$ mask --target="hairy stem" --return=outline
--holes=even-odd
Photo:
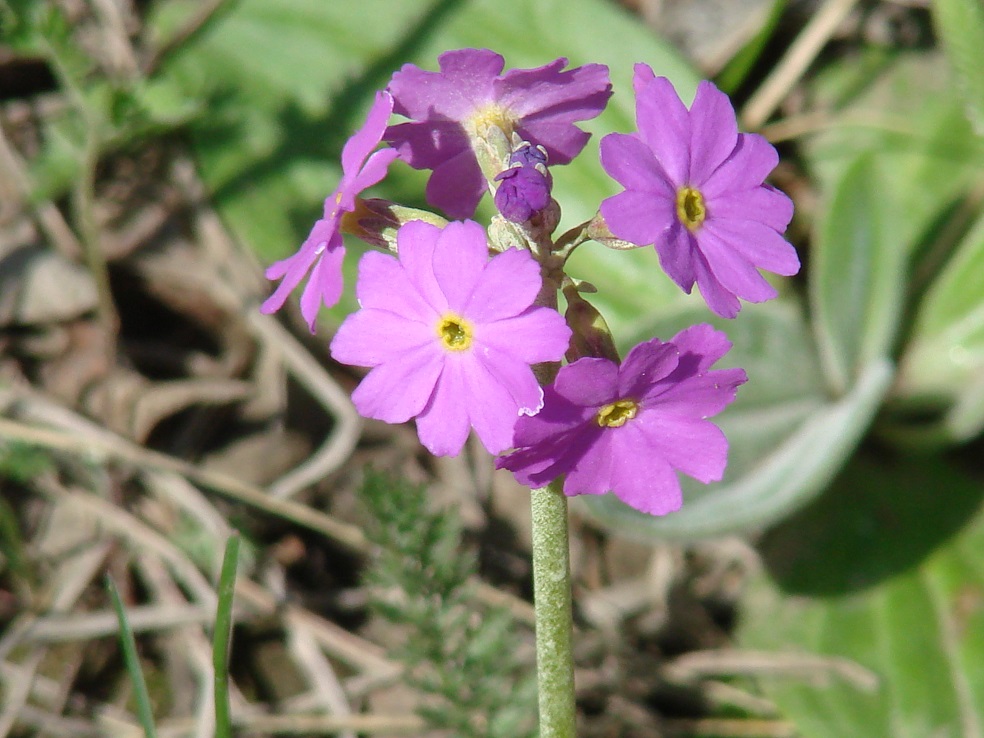
[[[537,676],[539,693],[540,738],[575,738],[575,722],[574,671],[572,645],[572,613],[567,502],[558,480],[546,487],[532,490],[532,536],[536,631]]]

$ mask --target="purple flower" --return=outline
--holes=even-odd
[[[361,415],[397,424],[416,416],[418,433],[424,446],[435,455],[455,455],[462,449],[471,426],[489,451],[497,454],[510,446],[517,417],[539,411],[544,396],[529,365],[562,358],[572,333],[556,311],[532,305],[542,285],[539,266],[528,252],[512,249],[489,259],[485,231],[475,222],[452,222],[443,229],[420,221],[406,223],[397,233],[398,257],[376,252],[367,253],[360,261],[357,294],[362,309],[346,318],[331,344],[332,357],[344,363],[373,368],[353,393],[353,402]]]
[[[551,184],[548,178],[534,166],[517,166],[504,171],[495,177],[499,184],[494,197],[495,204],[501,215],[512,222],[521,223],[528,221],[532,216],[546,208],[550,201]]]
[[[554,384],[545,389],[544,407],[536,416],[520,418],[515,434],[515,451],[497,460],[497,467],[511,469],[522,484],[538,488],[565,474],[563,489],[566,495],[615,493],[623,502],[643,512],[659,515],[678,510],[683,500],[675,469],[706,483],[721,480],[726,463],[727,439],[707,418],[720,412],[735,398],[737,387],[748,379],[742,369],[709,370],[731,347],[724,334],[704,324],[685,329],[668,342],[653,339],[632,349],[621,365],[603,358],[583,358],[560,369]]]
[[[426,191],[428,202],[458,219],[472,216],[487,186],[472,147],[472,137],[479,136],[490,123],[499,126],[509,140],[514,131],[525,141],[545,147],[551,164],[566,164],[583,149],[590,135],[577,128],[573,123],[597,116],[604,108],[611,93],[607,67],[595,63],[561,72],[568,62],[563,57],[537,69],[515,69],[502,74],[504,57],[485,49],[464,49],[443,53],[438,59],[441,72],[428,72],[408,63],[394,75],[388,88],[395,98],[394,111],[413,121],[389,127],[384,138],[400,151],[400,157],[416,169],[433,169]]]
[[[637,100],[637,134],[610,134],[601,141],[601,159],[604,169],[626,189],[601,203],[600,211],[614,236],[639,245],[654,244],[664,271],[688,294],[696,282],[710,309],[723,317],[734,318],[740,309],[739,297],[753,303],[775,298],[776,291],[757,270],[763,269],[783,275],[796,274],[800,265],[794,248],[781,237],[793,214],[792,202],[782,193],[763,182],[779,161],[776,151],[762,136],[738,133],[734,111],[726,95],[709,82],[701,82],[689,112],[665,77],[656,78],[647,64],[635,66],[634,86]]]
[[[343,176],[335,192],[325,200],[323,217],[316,222],[306,240],[294,255],[269,266],[264,274],[271,280],[283,279],[276,290],[261,306],[261,312],[270,314],[281,308],[287,297],[310,270],[310,277],[301,297],[301,311],[313,334],[320,304],[331,307],[339,300],[343,286],[342,263],[345,251],[340,230],[342,214],[355,210],[357,195],[383,179],[391,162],[398,156],[394,149],[384,149],[370,154],[381,141],[389,117],[393,109],[393,99],[388,92],[377,92],[374,103],[362,128],[349,139],[342,151]]]

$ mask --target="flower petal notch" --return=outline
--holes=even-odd
[[[677,470],[706,483],[721,480],[726,465],[728,444],[721,430],[707,419],[719,413],[735,398],[738,387],[748,379],[742,369],[710,369],[732,347],[723,333],[704,323],[681,331],[667,343],[654,339],[633,347],[621,365],[603,358],[583,358],[560,369],[555,382],[544,390],[544,406],[536,416],[521,418],[516,427],[514,451],[497,459],[496,467],[509,469],[523,485],[542,487],[564,474],[563,492],[567,495],[614,493],[621,501],[645,513],[661,516],[679,509],[683,501]]]
[[[646,64],[635,66],[637,134],[609,134],[601,141],[601,159],[604,170],[624,187],[624,191],[603,201],[599,209],[614,237],[640,245],[654,245],[664,271],[689,295],[695,283],[711,310],[723,317],[734,318],[740,310],[739,298],[753,303],[776,298],[776,289],[759,273],[760,269],[787,276],[798,273],[800,262],[794,248],[782,236],[792,217],[793,205],[787,196],[764,181],[779,161],[776,151],[761,135],[738,133],[736,116],[728,98],[709,81],[701,82],[689,111],[666,78],[656,76]]]
[[[538,412],[544,396],[530,365],[560,359],[568,348],[571,332],[558,312],[533,305],[542,285],[541,270],[529,252],[511,249],[489,259],[485,230],[472,221],[450,223],[443,229],[417,220],[401,227],[397,234],[397,256],[370,251],[360,260],[357,293],[361,309],[344,320],[331,344],[331,355],[341,363],[372,368],[353,394],[353,402],[362,416],[399,424],[415,417],[422,445],[435,455],[458,455],[472,427],[490,453],[499,453],[511,446],[518,417]]]
[[[388,92],[378,92],[363,127],[349,139],[342,151],[342,177],[337,189],[324,201],[324,214],[314,225],[308,237],[294,255],[269,266],[265,273],[268,279],[281,281],[277,288],[261,306],[261,312],[269,314],[281,309],[288,296],[308,274],[308,282],[301,295],[301,312],[313,334],[320,306],[331,307],[339,301],[343,287],[342,264],[345,251],[341,231],[342,216],[356,210],[356,199],[359,194],[384,179],[390,164],[397,156],[397,150],[388,147],[372,153],[381,141],[393,108],[393,98]]]
[[[612,92],[606,65],[591,64],[563,71],[568,59],[561,58],[539,68],[502,71],[505,63],[503,57],[487,49],[460,49],[438,56],[439,72],[428,72],[408,63],[394,75],[388,88],[395,100],[394,112],[411,120],[388,128],[384,138],[399,151],[400,158],[415,168],[433,170],[426,189],[427,202],[455,218],[470,218],[488,187],[474,150],[474,141],[483,137],[492,125],[500,129],[508,142],[515,132],[524,140],[544,148],[552,165],[567,164],[583,149],[590,135],[573,124],[596,117],[603,110]]]

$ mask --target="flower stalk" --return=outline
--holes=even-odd
[[[574,690],[574,670],[572,644],[572,608],[567,500],[558,479],[546,487],[532,490],[532,557],[534,585],[537,671],[540,730],[540,738],[574,738],[576,712]]]

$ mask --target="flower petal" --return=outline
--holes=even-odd
[[[314,266],[301,296],[300,305],[302,315],[309,326],[311,333],[315,333],[318,313],[321,306],[330,307],[334,305],[339,301],[343,288],[342,264],[345,253],[344,245],[324,250]]]
[[[401,260],[391,255],[369,250],[359,261],[356,295],[362,308],[386,311],[429,325],[438,319],[440,313],[425,301],[410,280]]]
[[[651,150],[635,135],[612,133],[603,138],[600,145],[600,156],[602,165],[606,172],[628,190],[640,190],[675,203],[677,188],[670,180],[666,172]]]
[[[721,480],[727,462],[728,442],[722,431],[710,421],[670,414],[660,410],[643,411],[632,421],[633,429],[640,433],[642,442],[650,455],[659,457],[673,468],[706,484]]]
[[[671,343],[664,343],[657,338],[635,346],[627,355],[620,366],[617,393],[618,397],[640,400],[652,385],[672,373],[679,363],[680,348]]]
[[[481,359],[470,353],[459,357],[450,357],[448,363],[457,363],[463,379],[464,391],[458,402],[466,407],[470,423],[484,446],[491,454],[499,454],[512,446],[514,428],[521,413],[510,389],[522,392],[523,388],[516,386],[508,387],[491,371],[486,356]],[[525,370],[535,386],[537,410],[542,394],[528,365]],[[517,376],[506,376],[506,382],[514,383]],[[504,363],[501,369],[508,368]]]
[[[440,376],[437,380],[432,396],[416,420],[418,435],[423,445],[435,456],[455,456],[461,451],[468,436],[470,424],[465,402],[466,392],[463,374],[459,362],[445,360]]]
[[[707,219],[704,224],[702,233],[711,233],[723,243],[727,244],[757,268],[788,276],[798,273],[801,264],[794,247],[774,230],[761,223],[749,220],[739,220],[720,218]]]
[[[679,509],[682,505],[682,495],[679,480],[667,461],[651,449],[648,439],[633,421],[607,435],[612,437],[610,455],[614,460],[611,470],[611,491],[624,503],[644,513],[655,515],[664,515]]]
[[[535,306],[516,316],[495,321],[476,325],[475,340],[480,346],[504,352],[527,364],[561,360],[568,349],[572,332],[562,316],[552,309]]]
[[[543,407],[543,392],[529,364],[509,352],[482,346],[477,348],[472,354],[498,385],[504,389],[510,398],[510,405],[515,416],[524,415],[534,415]],[[508,442],[500,451],[512,445],[512,426],[510,432]]]
[[[594,424],[598,431],[591,430],[586,435],[591,443],[585,443],[586,439],[578,439],[583,447],[582,455],[574,463],[572,469],[566,473],[563,488],[565,495],[590,494],[605,494],[611,490],[614,471],[617,467],[627,463],[631,463],[631,459],[617,458],[613,451],[613,429],[604,429]]]
[[[479,224],[472,221],[452,222],[443,228],[437,240],[433,254],[433,269],[438,285],[446,297],[449,308],[458,313],[463,312],[482,276],[489,259],[486,232]]]
[[[440,287],[434,273],[434,251],[442,230],[436,226],[420,221],[411,221],[400,228],[397,233],[397,247],[399,260],[402,265],[413,288],[428,305],[439,315],[445,313],[448,309],[447,299]]]
[[[689,183],[698,187],[733,153],[738,141],[738,131],[735,113],[727,95],[716,88],[713,83],[705,80],[698,85],[696,94],[689,113],[691,128],[691,141]]]
[[[428,404],[435,392],[435,386],[442,374],[445,353],[435,345],[431,344],[405,353],[399,361],[388,361],[372,369],[353,392],[352,400],[360,415],[390,423],[402,423],[419,414]]]
[[[436,344],[437,338],[430,326],[387,311],[370,309],[362,309],[346,317],[330,344],[331,355],[336,361],[353,366],[374,367],[389,361],[401,362],[405,354],[430,344]]]
[[[472,150],[466,149],[435,167],[426,187],[427,202],[440,209],[453,218],[469,218],[473,215],[482,196],[488,188]]]
[[[678,187],[689,182],[691,126],[688,113],[669,80],[664,77],[657,77],[637,92],[636,122],[640,135],[662,165],[673,183]]]
[[[438,57],[440,72],[425,71],[411,64],[406,64],[394,74],[388,88],[395,100],[394,109],[397,114],[419,120],[440,116],[461,121],[484,102],[492,99],[492,82],[502,70],[504,63],[503,57],[487,49],[461,49],[445,52]]]
[[[553,386],[557,394],[573,404],[583,407],[590,407],[596,410],[602,406],[618,398],[618,365],[607,359],[590,357],[586,357],[560,368]]]
[[[708,264],[707,258],[698,249],[694,254],[693,263],[695,278],[701,294],[710,309],[718,315],[725,318],[733,318],[737,316],[741,306],[737,297],[729,290],[723,286]]]
[[[761,136],[756,134],[739,134],[737,144],[729,157],[700,185],[701,191],[707,201],[729,192],[744,190],[761,185],[767,175],[778,165],[778,154],[773,146]]]
[[[374,102],[363,125],[346,143],[343,148],[341,159],[343,171],[347,178],[355,175],[375,147],[380,143],[393,107],[393,97],[387,92],[381,91],[376,93]]]
[[[746,220],[758,222],[780,233],[785,231],[793,215],[793,202],[783,193],[767,184],[749,189],[725,193],[708,202],[708,219],[705,223],[718,219]]]
[[[674,222],[656,242],[655,246],[661,266],[666,273],[686,294],[690,294],[697,277],[697,269],[696,265],[699,255],[696,241],[691,233],[678,221]]]
[[[740,252],[734,239],[721,237],[713,229],[702,229],[698,238],[699,247],[717,281],[726,289],[741,298],[751,302],[760,302],[772,299],[778,295],[775,289]]]
[[[481,323],[489,323],[519,315],[533,303],[542,286],[540,268],[529,252],[518,249],[509,249],[492,257],[485,265],[484,270],[464,309],[469,318]]]
[[[677,221],[671,200],[651,193],[637,190],[627,190],[619,194],[605,199],[600,206],[600,211],[609,229],[616,237],[640,246],[657,243],[662,239],[662,234],[673,227]]]

